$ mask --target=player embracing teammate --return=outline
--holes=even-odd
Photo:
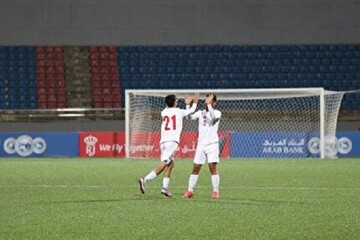
[[[209,169],[211,174],[211,180],[213,188],[212,198],[219,198],[219,188],[220,178],[216,168],[219,161],[219,144],[218,129],[221,116],[221,112],[214,109],[217,99],[215,94],[207,94],[205,101],[205,110],[199,110],[195,112],[199,98],[198,92],[193,98],[185,96],[186,110],[180,109],[176,107],[176,95],[169,95],[164,98],[167,106],[161,113],[162,120],[160,145],[161,153],[161,163],[144,177],[138,180],[141,193],[145,194],[145,187],[146,183],[156,178],[160,173],[164,171],[163,186],[160,193],[168,197],[172,197],[172,194],[168,190],[171,172],[174,166],[174,154],[178,146],[182,129],[183,117],[190,115],[192,120],[199,120],[198,129],[199,132],[197,148],[195,153],[193,169],[189,179],[188,191],[183,196],[184,199],[193,197],[193,192],[198,180],[199,173],[203,164],[207,161],[209,165]],[[190,102],[193,102],[191,109]]]

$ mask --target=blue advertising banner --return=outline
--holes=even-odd
[[[296,132],[233,132],[231,135],[231,144],[230,157],[233,158],[249,157],[262,158],[296,158],[319,157],[320,150],[319,137],[316,133]],[[338,132],[336,138],[325,137],[325,157],[331,158],[338,157],[351,157],[360,156],[360,132]]]
[[[360,132],[337,132],[336,144],[337,156],[340,157],[359,157],[360,155]]]
[[[0,135],[0,142],[1,146],[0,151],[0,157],[69,157],[78,156],[79,143],[78,142],[78,133],[4,133]]]
[[[231,150],[230,155],[232,158],[245,157],[268,158],[287,158],[296,157],[301,158],[308,157],[312,154],[307,150],[307,143],[310,137],[309,134],[302,132],[233,132],[231,135]]]

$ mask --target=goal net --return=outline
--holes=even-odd
[[[218,100],[215,108],[222,112],[219,128],[219,144],[222,158],[258,157],[256,158],[281,157],[331,157],[336,155],[335,138],[337,119],[340,106],[343,96],[343,92],[326,91],[322,88],[304,88],[298,89],[292,88],[290,89],[216,89],[188,90],[126,90],[126,156],[132,158],[155,158],[160,156],[160,150],[159,146],[161,121],[161,112],[166,106],[163,98],[169,94],[176,94],[179,99],[177,107],[185,109],[184,97],[199,92],[201,96],[197,110],[205,109],[204,99],[207,93],[214,93]],[[197,140],[198,120],[192,120],[187,116],[183,122],[183,131],[176,156],[183,158],[192,158],[195,152]]]

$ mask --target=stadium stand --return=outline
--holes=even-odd
[[[332,45],[206,45],[184,46],[133,46],[111,47],[107,46],[77,47],[0,47],[0,109],[23,109],[78,108],[117,108],[124,107],[124,89],[231,88],[278,88],[301,87],[322,87],[326,89],[339,91],[353,89],[360,89],[360,44],[334,44]],[[347,94],[342,104],[342,109],[360,109],[360,96],[356,94]]]
[[[119,73],[118,71],[117,54],[116,47],[90,47],[91,84],[92,88],[92,106],[95,108],[121,108],[120,97]]]
[[[360,44],[339,44],[337,45],[259,45],[239,46],[217,45],[191,46],[131,46],[118,48],[119,69],[122,80],[121,84],[122,90],[129,88],[135,89],[152,88],[168,88],[172,89],[181,88],[268,88],[307,87],[323,87],[327,89],[337,91],[360,88]],[[359,98],[350,94],[345,96],[342,109],[360,108]]]
[[[66,96],[64,74],[64,58],[63,51],[62,47],[36,47],[36,70],[38,101],[38,106],[40,109],[44,109],[65,108],[67,105],[66,100]]]
[[[37,98],[35,78],[35,55],[34,48],[30,47],[0,47],[0,109],[7,109],[11,110],[18,109],[37,109],[37,104],[36,100]]]

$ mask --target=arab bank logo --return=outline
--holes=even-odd
[[[325,156],[328,157],[335,157],[338,153],[343,154],[349,154],[352,149],[352,142],[349,138],[345,137],[338,139],[335,137],[325,137]],[[317,137],[315,137],[310,139],[307,146],[310,153],[315,154],[319,154],[320,152],[320,139]]]
[[[33,138],[27,135],[22,135],[16,138],[16,139],[12,137],[8,138],[4,141],[3,147],[5,152],[9,154],[13,154],[17,153],[19,156],[26,157],[31,155],[32,153],[39,154],[43,153],[46,150],[47,146],[46,142],[43,138],[39,137],[32,139]]]
[[[89,156],[93,156],[96,152],[96,150],[95,145],[98,140],[97,138],[91,135],[90,135],[85,138],[84,137],[84,141],[86,145],[86,154]]]

